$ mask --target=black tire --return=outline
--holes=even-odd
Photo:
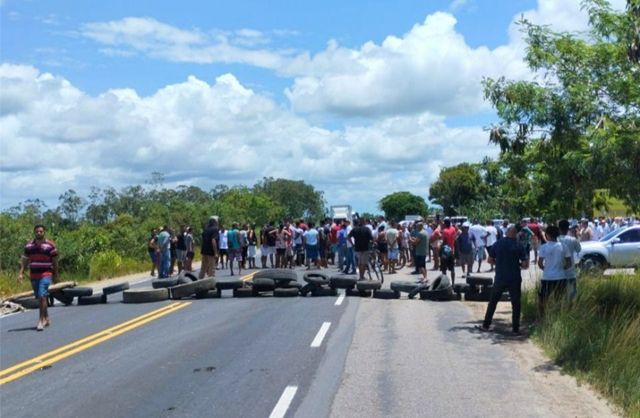
[[[451,286],[449,286],[444,288],[431,290],[424,290],[420,292],[420,300],[444,301],[451,300],[452,294],[453,294],[453,290]]]
[[[78,300],[78,305],[81,306],[93,305],[102,304],[106,304],[107,302],[107,295],[101,294],[103,295],[96,295],[79,297]]]
[[[462,294],[460,293],[452,293],[450,301],[461,301],[462,299]]]
[[[467,284],[471,285],[480,286],[492,285],[493,283],[493,279],[489,278],[479,277],[467,277],[466,280]]]
[[[299,289],[299,293],[303,296],[305,296],[310,293],[317,288],[318,288],[321,286],[316,284],[310,283],[308,283],[301,288]]]
[[[195,293],[195,299],[216,299],[221,297],[220,291],[216,290],[210,290],[206,292],[201,292]]]
[[[603,274],[606,268],[606,262],[601,256],[597,255],[587,255],[582,258],[579,263],[579,269],[580,275],[592,275],[597,276]]]
[[[417,287],[419,283],[416,281],[417,282],[401,281],[395,281],[390,283],[390,287],[391,289],[396,291],[408,293],[410,292]]]
[[[183,277],[190,279],[191,281],[195,281],[199,280],[197,276],[197,275],[194,274],[194,272],[188,271],[182,271],[181,273],[185,276]]]
[[[192,279],[181,274],[177,278],[177,285],[180,285],[189,284],[193,282],[193,280],[190,280]]]
[[[316,287],[312,292],[312,296],[317,297],[332,296],[334,297],[338,295],[338,292],[336,288],[335,288]]]
[[[242,287],[242,288],[233,289],[233,297],[239,298],[252,297],[253,297],[253,292],[251,288],[246,287]]]
[[[163,288],[141,287],[143,288],[136,288],[127,290],[123,292],[123,303],[147,303],[154,302],[165,301],[169,299],[169,289]]]
[[[353,289],[356,285],[358,279],[354,276],[334,276],[330,278],[329,283],[330,287],[334,288],[349,289]]]
[[[363,290],[351,289],[353,290],[348,290],[345,292],[350,292],[354,294],[354,296],[362,297],[364,298],[368,298],[372,297],[374,290]]]
[[[130,288],[130,286],[128,282],[118,284],[114,285],[105,287],[101,290],[104,295],[108,295],[120,292],[126,290]]]
[[[300,295],[299,290],[300,289],[293,287],[295,288],[276,288],[273,292],[273,296],[276,297],[296,297]]]
[[[458,294],[464,293],[468,292],[467,291],[470,287],[470,285],[466,284],[458,283],[453,285],[453,291]]]
[[[50,294],[56,300],[62,303],[66,306],[72,305],[73,301],[74,301],[74,297],[70,296],[66,296],[62,291],[58,291]]]
[[[283,286],[277,286],[277,284],[276,283],[276,288],[294,288],[299,289],[303,287],[303,285],[297,281],[288,281],[287,283],[283,284],[281,285]]]
[[[39,299],[35,299],[34,297],[29,297],[27,298],[22,298],[14,300],[13,302],[20,305],[24,308],[30,310],[36,310],[40,308],[40,304]]]
[[[377,290],[381,288],[382,284],[381,282],[372,280],[371,281],[367,280],[361,280],[356,283],[356,287],[358,291],[368,291]]]
[[[152,280],[151,284],[154,289],[168,288],[173,287],[178,285],[178,278],[168,278],[166,279],[160,279]]]
[[[296,280],[291,280],[287,278],[285,279],[274,279],[274,287],[277,288],[286,288],[290,287],[290,283],[294,283],[292,286],[295,286],[295,282],[296,283],[298,283],[296,278]]]
[[[286,269],[276,268],[278,269],[261,270],[256,273],[253,277],[255,281],[255,279],[268,279],[282,281],[286,280],[289,281],[297,280],[298,278],[297,274],[294,270],[290,269]]]
[[[64,296],[75,297],[81,297],[92,296],[93,294],[93,289],[90,287],[74,287],[70,288],[66,288],[61,291],[66,295]]]
[[[463,293],[468,294],[479,294],[480,292],[480,288],[474,285],[468,285],[465,292]]]
[[[373,298],[378,299],[399,299],[401,295],[399,291],[392,290],[390,289],[381,289],[373,291]]]
[[[491,295],[479,293],[467,293],[469,292],[465,293],[465,300],[467,301],[480,302],[489,302],[489,296]]]
[[[446,275],[442,274],[440,274],[429,287],[430,290],[438,290],[443,289],[448,287],[452,287],[451,279]]]
[[[322,273],[305,273],[303,277],[303,280],[307,283],[321,285],[328,285],[329,283],[329,277],[326,275]]]
[[[178,300],[186,297],[190,297],[198,293],[206,293],[210,290],[215,289],[216,283],[215,278],[210,278],[206,279],[200,280],[179,285],[171,288],[170,291],[171,295],[171,299]]]
[[[238,279],[221,279],[223,280],[218,280],[216,283],[216,289],[221,290],[232,290],[243,287],[244,283],[242,280]]]
[[[254,278],[252,282],[252,286],[253,290],[260,292],[264,292],[273,291],[275,288],[275,282],[273,279],[261,278]]]

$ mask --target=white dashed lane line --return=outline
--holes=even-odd
[[[269,417],[270,418],[283,418],[285,415],[298,389],[298,386],[288,386],[284,391],[275,407]]]
[[[316,348],[321,346],[322,342],[328,331],[331,324],[330,322],[324,322],[321,327],[316,336],[311,344],[311,348]]]
[[[344,300],[345,298],[345,293],[341,293],[335,303],[335,306],[340,306]]]

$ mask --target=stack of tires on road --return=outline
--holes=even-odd
[[[447,301],[458,300],[462,299],[458,295],[454,293],[451,281],[446,275],[440,275],[426,286],[426,284],[422,284],[418,281],[398,281],[390,283],[390,288],[398,293],[402,292],[406,293],[410,293],[416,289],[416,287],[420,287],[419,294],[421,300],[440,301]]]
[[[94,295],[93,288],[89,287],[75,286],[62,289],[50,293],[48,300],[48,306],[54,306],[56,300],[67,306],[71,306],[77,297],[77,305],[82,306],[108,303],[108,296],[120,292],[126,291],[130,287],[128,282],[124,282],[117,284],[104,287],[101,291]],[[26,309],[39,309],[39,300],[32,297],[27,297],[14,300],[14,302],[21,305]]]
[[[492,291],[493,279],[482,277],[467,277],[466,284],[457,284],[452,287],[455,293],[459,295],[465,294],[464,298],[466,301],[483,302],[489,302],[490,296]],[[501,297],[500,301],[510,301],[509,295],[505,293]]]

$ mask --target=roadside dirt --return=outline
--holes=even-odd
[[[578,384],[574,377],[563,374],[561,368],[546,356],[543,351],[528,338],[528,330],[526,326],[522,327],[523,335],[516,337],[510,336],[511,324],[511,306],[509,302],[500,302],[496,311],[493,324],[495,328],[494,338],[507,349],[509,355],[528,377],[534,390],[541,396],[548,401],[548,409],[556,416],[560,418],[592,418],[616,418],[620,417],[608,403],[586,384]],[[475,318],[481,321],[484,317],[487,305],[486,303],[473,302],[464,302],[469,306]]]

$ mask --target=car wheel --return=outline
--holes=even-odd
[[[580,264],[580,270],[581,274],[594,275],[599,275],[603,273],[605,269],[604,261],[599,257],[595,256],[586,256]]]

